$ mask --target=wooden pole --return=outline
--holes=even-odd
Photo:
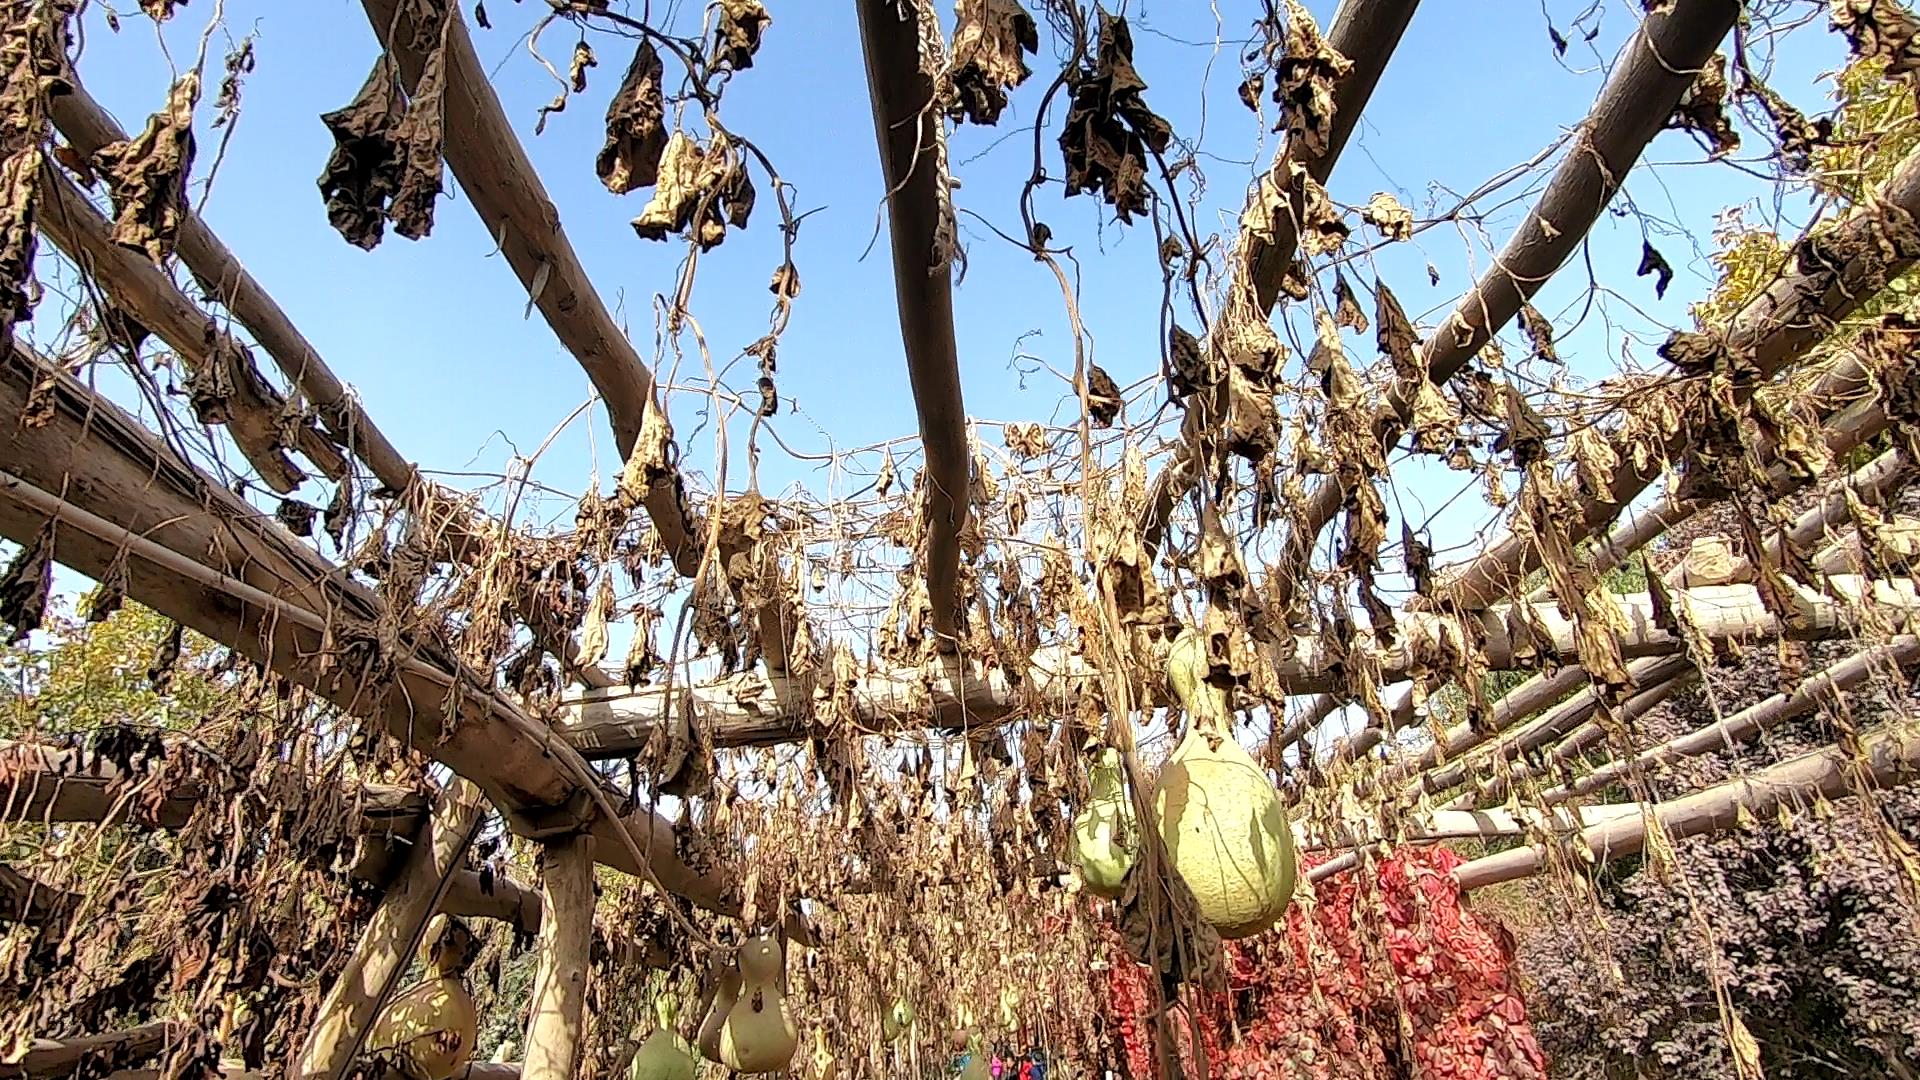
[[[595,900],[591,838],[583,833],[546,841],[541,852],[542,890],[547,915],[541,926],[537,946],[539,965],[533,992],[522,1070],[522,1080],[572,1080],[580,1057]]]
[[[456,869],[469,844],[480,817],[481,794],[470,782],[456,778],[439,796],[400,875],[384,895],[341,974],[324,998],[295,1066],[296,1080],[338,1080],[351,1065],[357,1048],[410,961],[424,927],[436,911],[446,880]]]

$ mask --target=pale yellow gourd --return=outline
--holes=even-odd
[[[742,982],[738,966],[729,958],[723,961],[716,961],[709,977],[715,988],[714,995],[696,1036],[696,1045],[701,1055],[712,1062],[724,1064],[721,1054],[721,1035],[727,1019],[739,997]]]
[[[1086,891],[1107,899],[1119,899],[1123,892],[1125,877],[1133,864],[1137,848],[1137,820],[1123,783],[1120,754],[1109,746],[1103,750],[1090,770],[1091,796],[1074,820],[1071,859],[1079,871]]]
[[[477,948],[477,941],[462,923],[436,914],[426,937],[428,977],[396,995],[372,1025],[365,1048],[369,1054],[390,1058],[402,1073],[413,1080],[446,1080],[470,1061],[477,1039],[477,1010],[461,976]]]
[[[895,1041],[912,1027],[916,1018],[913,1007],[904,999],[898,999],[883,1019],[882,1030],[884,1040],[890,1043]]]
[[[837,1061],[827,1045],[825,1028],[816,1028],[812,1063],[813,1067],[813,1080],[837,1080]]]
[[[720,1036],[721,1062],[740,1073],[752,1074],[788,1070],[798,1046],[797,1030],[787,1012],[779,981],[783,962],[779,947],[769,936],[756,936],[742,945],[737,958],[741,982],[738,998],[727,1017]]]
[[[1168,660],[1168,678],[1189,716],[1187,733],[1160,773],[1154,801],[1158,827],[1170,861],[1193,893],[1201,916],[1226,939],[1246,937],[1271,927],[1286,911],[1294,887],[1296,867],[1292,833],[1279,794],[1262,769],[1231,735],[1226,691],[1207,682],[1208,661],[1203,636],[1187,630],[1174,642]]]
[[[678,1009],[673,999],[664,995],[655,1001],[656,1027],[635,1052],[629,1070],[630,1080],[694,1080],[696,1064],[674,1027]]]

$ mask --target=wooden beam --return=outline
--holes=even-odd
[[[438,908],[444,882],[456,871],[480,822],[481,794],[471,783],[457,779],[440,794],[398,879],[387,888],[347,963],[321,1003],[291,1074],[299,1080],[337,1080],[348,1071],[378,1012],[390,999],[398,979],[411,963],[424,929]]]
[[[1783,807],[1791,809],[1807,806],[1816,798],[1838,799],[1855,793],[1858,788],[1893,788],[1913,781],[1920,766],[1920,736],[1907,724],[1864,739],[1858,759],[1835,747],[1807,754],[1686,796],[1652,805],[1648,814],[1604,823],[1586,830],[1568,843],[1585,846],[1587,855],[1579,860],[1598,866],[1639,852],[1645,848],[1649,817],[1661,827],[1670,841],[1736,828],[1743,818],[1764,822]],[[1464,892],[1531,876],[1547,863],[1546,849],[1530,845],[1479,858],[1455,868],[1451,877]]]
[[[227,384],[224,422],[239,449],[271,489],[282,496],[292,493],[305,477],[284,451],[297,450],[329,477],[337,479],[346,473],[345,460],[337,446],[306,422],[297,425],[295,445],[283,446],[283,417],[287,404],[254,366],[249,353],[174,285],[173,281],[144,255],[112,241],[112,224],[57,167],[45,162],[40,169],[38,191],[43,200],[34,222],[111,301],[164,341],[195,373],[226,368],[218,377]]]
[[[555,808],[601,835],[600,857],[627,873],[655,876],[664,888],[723,915],[738,912],[733,885],[721,869],[696,872],[677,856],[670,823],[646,810],[618,822],[604,814],[581,778],[589,770],[545,727],[525,715],[431,639],[401,638],[401,649],[382,653],[375,631],[388,616],[381,599],[331,566],[269,519],[171,453],[123,411],[66,375],[51,372],[17,349],[0,357],[0,415],[18,415],[35,384],[44,385],[51,415],[43,426],[0,429],[0,457],[14,472],[0,474],[0,535],[25,543],[51,518],[60,521],[55,559],[95,578],[124,555],[130,596],[320,694],[352,714],[370,715],[396,738],[474,781],[520,831],[549,827]]]
[[[177,1024],[161,1021],[106,1034],[62,1039],[34,1039],[16,1062],[0,1062],[0,1080],[64,1077],[80,1073],[99,1075],[115,1067],[142,1061],[159,1054],[179,1036]]]
[[[1305,192],[1291,182],[1292,168],[1301,166],[1316,183],[1326,184],[1418,5],[1418,0],[1347,0],[1341,4],[1327,35],[1328,45],[1352,64],[1333,89],[1334,108],[1325,148],[1289,142],[1262,180],[1254,184],[1241,219],[1263,207],[1268,186],[1291,192],[1287,210],[1271,217],[1271,239],[1244,228],[1233,265],[1229,298],[1251,297],[1261,320],[1269,318],[1278,301],[1282,282],[1295,260]],[[1225,382],[1186,405],[1180,445],[1154,482],[1141,524],[1143,544],[1150,556],[1158,552],[1178,501],[1193,487],[1204,444],[1228,413]]]
[[[1393,834],[1378,827],[1377,823],[1355,821],[1344,824],[1329,836],[1312,829],[1299,832],[1300,850],[1320,851],[1389,842],[1404,843],[1426,843],[1459,839],[1490,838],[1534,834],[1542,831],[1570,832],[1641,813],[1638,804],[1611,804],[1576,808],[1558,808],[1550,814],[1534,808],[1475,810],[1444,809],[1410,813],[1404,820],[1396,821]]]
[[[208,296],[219,301],[247,330],[287,379],[311,405],[334,442],[361,460],[384,488],[403,496],[419,487],[426,497],[450,507],[452,519],[441,532],[449,550],[457,557],[470,562],[478,553],[475,537],[497,526],[473,520],[453,498],[435,489],[397,449],[270,294],[190,206],[184,206],[175,251]],[[48,103],[55,124],[77,152],[88,157],[104,146],[127,139],[125,132],[70,74],[70,90]],[[571,637],[544,633],[537,626],[534,631],[562,661],[570,661],[575,651]],[[592,687],[614,686],[614,679],[599,668],[567,664]],[[130,288],[171,282],[143,279],[124,283]],[[523,609],[519,615],[531,623],[531,614]]]
[[[589,693],[562,703],[557,731],[587,757],[619,757],[642,750],[664,719],[686,716],[697,737],[717,747],[776,745],[830,732],[811,712],[808,699],[781,681],[750,674],[699,685]],[[924,667],[873,672],[852,687],[853,722],[863,734],[926,729],[969,730],[994,726],[1030,708],[1054,710],[1083,691],[1097,675],[1085,659],[1061,646],[1048,646],[1032,656],[1025,682],[1014,687],[1001,670],[956,657],[942,657]],[[1781,636],[1783,628],[1750,584],[1683,589],[1674,596],[1708,640],[1765,639]],[[1791,635],[1810,638],[1831,636],[1853,625],[1848,606],[1867,594],[1894,612],[1920,607],[1912,580],[1870,584],[1855,576],[1836,576],[1826,580],[1830,594],[1800,596],[1806,624],[1790,629]],[[1343,656],[1317,635],[1292,638],[1289,652],[1267,653],[1282,689],[1292,694],[1323,691],[1340,685],[1336,666]],[[1623,654],[1629,659],[1682,654],[1682,641],[1662,628],[1647,593],[1614,597],[1627,632],[1620,637]],[[1370,649],[1386,682],[1403,677],[1409,656],[1452,629],[1447,617],[1428,612],[1398,612],[1398,638],[1393,648],[1359,643],[1354,648]],[[1508,670],[1515,664],[1505,605],[1474,615],[1491,670]],[[1534,604],[1531,620],[1548,631],[1544,647],[1568,663],[1577,663],[1573,624],[1551,603]]]
[[[31,926],[43,926],[53,921],[64,910],[70,910],[80,897],[66,889],[50,886],[5,864],[0,864],[0,920]]]
[[[1915,263],[1920,246],[1888,235],[1889,226],[1911,232],[1920,210],[1920,150],[1906,157],[1878,193],[1836,226],[1796,245],[1795,267],[1748,303],[1725,328],[1726,349],[1756,369],[1756,377],[1735,385],[1735,401],[1745,401],[1763,383],[1830,336],[1833,326],[1878,294],[1885,284]],[[1488,605],[1507,595],[1539,561],[1534,544],[1509,534],[1467,564],[1443,570],[1438,587],[1465,608]],[[1614,469],[1610,490],[1586,502],[1569,532],[1575,543],[1600,532],[1659,477],[1667,462],[1684,459],[1697,433],[1695,426],[1683,425],[1666,440],[1665,453],[1649,455],[1643,469],[1626,460]],[[1826,378],[1840,382],[1865,377],[1861,359],[1850,353]],[[1904,223],[1889,223],[1890,212],[1906,216]]]
[[[580,1059],[595,902],[591,836],[577,834],[544,842],[541,857],[542,892],[548,917],[541,927],[537,947],[539,962],[533,991],[522,1068],[523,1080],[573,1080]]]
[[[949,258],[940,245],[955,243],[947,191],[943,121],[933,99],[933,81],[922,73],[917,9],[887,0],[856,0],[887,202],[898,315],[925,456],[923,518],[926,549],[924,566],[937,641],[942,652],[958,649],[962,616],[959,589],[959,535],[966,522],[970,503],[970,462],[954,331]]]
[[[663,424],[667,415],[652,373],[610,313],[562,228],[559,214],[505,114],[474,49],[458,5],[448,4],[445,36],[444,153],[464,195],[562,345],[577,359],[605,404],[622,458],[631,456],[652,413]],[[681,576],[693,577],[698,571],[704,549],[672,452],[670,431],[661,431],[667,474],[646,493],[642,500],[662,544]],[[423,35],[413,21],[415,6],[392,0],[363,0],[373,31],[396,59],[409,93],[417,85],[427,57],[413,43],[441,38],[437,31]]]
[[[1480,280],[1422,347],[1421,365],[1427,380],[1441,387],[1521,310],[1581,245],[1650,142],[1667,124],[1675,106],[1741,15],[1738,0],[1692,0],[1649,15],[1618,55],[1610,76],[1535,207]],[[1275,570],[1276,604],[1284,611],[1303,577],[1318,535],[1337,514],[1345,496],[1340,483],[1331,479],[1318,483],[1292,527]],[[1398,382],[1389,394],[1391,410],[1383,413],[1377,425],[1382,446],[1391,447],[1405,431],[1419,385]]]
[[[1668,763],[1738,746],[1780,724],[1836,702],[1839,695],[1860,686],[1877,674],[1909,667],[1920,661],[1920,637],[1905,634],[1840,662],[1801,682],[1793,691],[1777,693],[1718,721],[1648,748],[1626,760],[1611,761],[1567,784],[1541,793],[1542,803],[1552,805],[1599,791],[1615,783],[1643,778],[1649,770]]]

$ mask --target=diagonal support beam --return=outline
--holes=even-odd
[[[532,163],[512,129],[474,49],[458,5],[447,4],[444,154],[467,199],[562,345],[577,359],[605,403],[623,459],[632,454],[652,413],[665,420],[654,376],[615,321],[587,274]],[[643,502],[664,547],[681,576],[695,576],[704,550],[677,470],[646,492]],[[419,81],[427,57],[411,44],[420,38],[411,15],[417,6],[391,0],[363,0],[373,30],[397,60],[409,93]]]
[[[889,225],[898,314],[925,456],[923,508],[927,579],[934,631],[941,651],[956,650],[960,633],[959,536],[969,513],[970,466],[955,337],[948,255],[941,250],[945,201],[945,163],[938,151],[945,141],[930,79],[922,74],[916,8],[885,0],[856,0],[889,213]]]

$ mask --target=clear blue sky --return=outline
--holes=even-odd
[[[361,6],[349,0],[297,3],[227,0],[231,34],[256,33],[257,70],[246,80],[239,125],[218,171],[207,217],[409,457],[429,468],[498,474],[515,448],[527,453],[588,396],[588,380],[538,318],[524,319],[525,296],[449,174],[432,237],[417,244],[392,235],[372,254],[349,246],[328,226],[315,181],[332,143],[318,116],[351,100],[378,51]],[[772,0],[773,23],[755,65],[727,91],[724,119],[769,154],[807,212],[796,255],[804,286],[780,349],[781,435],[789,446],[814,454],[913,434],[916,425],[899,341],[886,235],[874,236],[882,187],[852,5]],[[1329,188],[1337,202],[1357,205],[1384,189],[1423,217],[1547,146],[1584,115],[1641,8],[1635,0],[1610,0],[1586,26],[1599,28],[1590,44],[1572,24],[1587,0],[1428,0],[1414,20]],[[1612,290],[1576,330],[1567,330],[1586,293],[1577,262],[1538,302],[1563,327],[1563,351],[1582,378],[1657,362],[1651,349],[1713,281],[1704,245],[1714,212],[1772,191],[1730,168],[1698,165],[1705,152],[1685,133],[1664,134],[1647,158],[1676,164],[1634,176],[1628,193],[1650,218],[1687,223],[1691,239],[1635,217],[1606,216],[1593,232],[1592,265]],[[489,0],[494,30],[473,29],[477,48],[589,271],[659,368],[652,298],[672,289],[683,245],[640,241],[627,226],[648,195],[610,196],[593,175],[605,104],[632,50],[625,39],[593,34],[600,62],[586,91],[534,136],[536,114],[558,85],[527,52],[525,34],[548,8],[538,0]],[[1276,141],[1238,101],[1239,57],[1256,3],[1221,3],[1220,48],[1209,4],[1127,3],[1149,103],[1200,146],[1206,189],[1196,228],[1231,238],[1247,180],[1272,157]],[[968,412],[991,420],[1067,420],[1066,385],[1045,370],[1023,373],[1012,362],[1017,346],[1064,372],[1073,365],[1063,306],[1049,272],[963,216],[969,270],[955,297]],[[1151,227],[1119,227],[1094,197],[1063,198],[1057,182],[1041,191],[1038,215],[1078,253],[1083,311],[1099,363],[1124,385],[1157,371],[1160,286]],[[1377,269],[1417,320],[1436,323],[1516,225],[1548,173],[1542,167],[1481,205],[1493,213],[1476,227],[1441,226],[1381,253]],[[721,365],[764,332],[780,241],[774,204],[763,186],[752,229],[703,257],[692,306]],[[1017,194],[1031,164],[1033,111],[1057,64],[1049,40],[998,129],[962,129],[952,143],[960,206],[1018,233]],[[172,76],[148,19],[133,11],[114,35],[95,6],[88,11],[81,75],[91,91],[133,131],[163,99]],[[1781,44],[1775,87],[1810,113],[1827,108],[1817,74],[1842,60],[1841,43],[1817,24]],[[602,413],[560,436],[535,475],[577,494],[595,468],[604,482],[618,470]],[[844,495],[867,482],[790,456],[765,442],[760,486],[771,494],[798,483],[819,496]],[[1422,520],[1464,484],[1458,474],[1401,470],[1389,503]],[[700,422],[701,397],[677,396],[672,409],[689,468],[710,483],[714,431]],[[194,0],[165,30],[172,57],[187,65],[214,0]],[[1644,228],[1679,273],[1665,300],[1634,275]],[[1469,495],[1435,527],[1440,547],[1462,542],[1489,516]],[[541,39],[541,53],[564,71],[577,31],[558,22]],[[1060,176],[1057,102],[1041,147],[1049,174]],[[695,4],[653,4],[681,33],[698,24]],[[220,132],[203,130],[194,190],[209,177]],[[225,38],[215,37],[202,120],[208,122]],[[1357,363],[1376,360],[1371,334],[1348,339]],[[1574,43],[1563,61],[1549,48],[1548,20]],[[740,486],[742,430],[735,428],[729,488]],[[567,525],[572,509],[556,498],[540,511]],[[737,366],[734,388],[751,390],[751,362]],[[1316,0],[1309,7],[1326,27],[1334,4]]]

